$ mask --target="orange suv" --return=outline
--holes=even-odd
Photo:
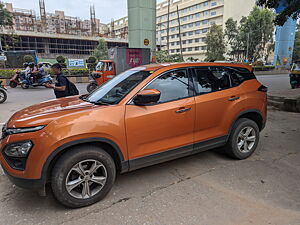
[[[255,151],[259,141],[259,133],[265,126],[267,110],[266,88],[256,79],[250,66],[231,63],[184,63],[180,64],[163,64],[143,66],[126,71],[103,85],[90,94],[47,101],[24,109],[14,114],[2,129],[0,162],[9,179],[18,186],[38,190],[45,194],[45,184],[50,183],[55,197],[64,205],[75,208],[90,205],[102,199],[112,188],[117,172],[122,173],[222,146],[229,155],[237,159],[245,159]]]

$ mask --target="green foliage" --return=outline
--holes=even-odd
[[[300,0],[285,0],[286,4],[286,8],[280,13],[276,15],[275,22],[276,26],[277,25],[283,26],[289,17],[291,17],[295,19],[300,18]],[[263,6],[270,9],[277,8],[282,0],[258,0],[257,3],[258,5]]]
[[[175,54],[169,55],[168,52],[169,51],[163,50],[159,51],[157,51],[156,54],[156,59],[158,63],[173,62],[182,62],[184,61],[181,55],[179,54]]]
[[[300,59],[300,24],[298,24],[297,29],[295,40],[294,46],[293,57],[293,61],[296,60]]]
[[[95,56],[91,56],[86,60],[87,68],[91,71],[95,70],[96,64],[97,66],[97,61],[98,61],[96,57]]]
[[[13,26],[13,16],[8,10],[4,8],[4,5],[1,1],[0,4],[0,28],[4,26]]]
[[[207,44],[206,61],[215,60],[224,60],[225,46],[224,39],[224,35],[221,26],[214,24],[213,24],[210,29],[210,30],[207,35],[205,42]]]
[[[93,56],[97,58],[96,59],[100,60],[104,60],[108,59],[108,51],[107,42],[103,39],[101,38],[99,41],[99,43],[95,50],[94,49]]]
[[[0,69],[0,77],[7,78],[11,78],[14,74],[15,76],[15,74],[17,70],[7,69]]]
[[[229,49],[228,50],[228,55],[234,60],[240,61],[243,59],[247,58],[247,48],[248,50],[248,59],[251,61],[256,61],[259,59],[263,59],[266,61],[273,47],[273,33],[274,27],[273,23],[274,15],[271,10],[267,9],[260,8],[255,6],[248,17],[243,17],[239,24],[231,18],[228,19],[225,24],[225,35]]]
[[[200,60],[198,58],[190,57],[186,59],[187,61],[192,62],[198,62]]]
[[[23,62],[26,63],[34,62],[34,59],[32,55],[25,55],[23,58]]]
[[[90,71],[87,69],[63,69],[63,72],[65,76],[70,76],[87,77],[89,75]],[[9,78],[10,78],[16,73],[17,69],[0,69],[0,77]],[[50,70],[46,70],[52,75],[54,75],[52,71]]]
[[[67,64],[64,62],[66,62],[66,58],[63,56],[60,55],[56,57],[56,61],[63,67],[61,68],[67,68]]]

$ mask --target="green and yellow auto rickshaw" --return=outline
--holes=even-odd
[[[299,88],[300,86],[300,59],[296,60],[293,64],[289,75],[290,77],[290,82],[292,89],[297,88]]]

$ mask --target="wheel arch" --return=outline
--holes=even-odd
[[[42,179],[47,183],[49,179],[54,166],[58,159],[65,153],[73,147],[78,146],[91,145],[95,146],[100,147],[104,150],[111,156],[115,163],[117,169],[120,173],[127,172],[129,167],[128,165],[128,161],[124,160],[124,157],[122,152],[118,145],[112,141],[108,139],[104,138],[89,138],[85,139],[81,139],[69,142],[59,147],[54,151],[51,154],[46,161],[43,167],[42,172]]]
[[[249,119],[253,121],[257,124],[260,131],[262,131],[264,129],[265,123],[263,116],[261,112],[255,109],[251,109],[253,110],[249,110],[243,111],[237,115],[235,119],[232,123],[229,131],[229,135],[232,131],[232,129],[233,129],[236,122],[237,121],[241,118],[245,118]]]

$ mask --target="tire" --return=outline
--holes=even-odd
[[[24,83],[22,83],[21,86],[23,89],[28,89],[29,87],[29,85]]]
[[[7,99],[7,94],[4,90],[0,89],[0,104],[4,103]]]
[[[17,87],[17,83],[13,81],[11,81],[10,80],[9,85],[11,88],[16,88]]]
[[[291,88],[294,89],[296,88],[296,85],[291,85]]]
[[[114,183],[116,175],[116,168],[113,160],[110,155],[100,148],[88,145],[73,147],[71,150],[62,155],[53,168],[51,182],[52,190],[56,199],[65,206],[72,208],[78,208],[91,205],[103,199],[111,189]],[[96,162],[99,167],[92,176],[96,179],[95,173],[100,173],[103,175],[98,175],[97,179],[102,181],[103,185],[99,184],[89,180],[91,176],[87,174],[92,165],[97,165],[93,163]],[[72,189],[70,184],[69,192],[67,188],[67,183],[71,184],[76,181],[81,183]],[[91,194],[88,196],[88,192],[84,192],[84,188],[87,183]],[[106,181],[103,180],[106,174]],[[74,168],[79,172],[75,172]],[[85,176],[81,175],[79,174],[85,174]],[[81,168],[86,170],[77,169]],[[81,172],[85,170],[85,173]]]
[[[95,90],[98,86],[96,83],[90,83],[89,85],[88,83],[87,90],[89,93],[90,93]]]
[[[259,142],[259,129],[257,124],[252,120],[246,118],[242,118],[238,120],[237,120],[232,130],[227,143],[224,149],[225,151],[230,157],[241,160],[249,157],[253,154],[256,149]],[[247,133],[250,129],[251,131],[248,136],[248,138],[245,137]],[[255,137],[254,142],[252,137]]]

